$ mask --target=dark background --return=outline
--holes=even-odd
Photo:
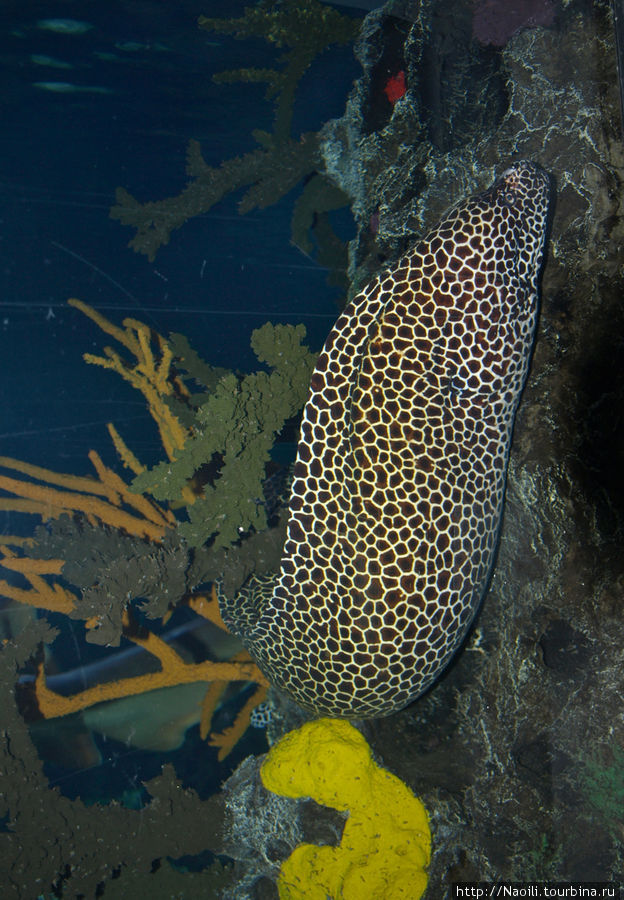
[[[239,17],[246,5],[238,0],[189,0],[134,2],[22,2],[0,4],[0,454],[70,474],[94,474],[86,454],[92,447],[121,472],[105,426],[112,420],[143,464],[152,465],[165,455],[142,396],[115,374],[85,363],[81,355],[115,343],[79,311],[66,306],[67,297],[79,297],[119,325],[127,315],[144,321],[166,336],[172,331],[184,333],[202,357],[213,364],[245,371],[260,368],[249,346],[251,331],[266,321],[306,324],[310,346],[318,350],[338,313],[342,293],[327,286],[327,272],[290,243],[290,219],[301,185],[275,206],[240,217],[235,194],[175,232],[152,264],[126,246],[135,232],[108,218],[116,187],[121,185],[143,202],[177,195],[185,187],[185,151],[190,138],[199,139],[205,160],[212,166],[255,149],[252,129],[272,129],[273,105],[264,99],[264,85],[213,83],[213,73],[244,66],[272,67],[276,62],[276,50],[260,39],[240,40],[198,29],[197,16]],[[163,759],[174,759],[178,773],[191,776],[202,794],[211,793],[241,757],[264,745],[264,733],[252,729],[222,766],[209,748],[210,765],[196,766],[207,755],[196,726],[174,755],[151,754],[97,737],[102,765],[76,764],[73,772],[66,751],[77,746],[72,717],[35,733],[52,784],[87,801],[130,791],[128,804],[136,803],[142,779],[158,772]],[[360,70],[350,47],[336,47],[316,60],[298,90],[292,134],[296,137],[343,113],[348,90]],[[55,663],[63,668],[80,667],[101,656],[100,649],[84,643],[81,630],[65,617],[49,616],[63,633],[54,645]],[[38,519],[0,510],[0,532],[30,535]],[[332,223],[346,240],[353,230],[346,213]],[[225,703],[216,729],[232,723],[230,705]],[[63,765],[54,763],[60,746]],[[362,10],[340,10],[356,17]],[[234,710],[245,698],[233,698]]]
[[[327,273],[290,243],[290,217],[298,189],[272,208],[239,216],[234,195],[174,233],[152,264],[126,246],[135,232],[108,218],[117,185],[125,187],[142,202],[177,195],[185,185],[185,152],[189,138],[199,139],[205,160],[213,165],[256,148],[251,129],[272,127],[273,106],[264,99],[264,85],[212,83],[212,75],[227,68],[275,65],[276,51],[262,40],[239,40],[197,29],[197,15],[236,17],[246,6],[237,0],[184,0],[180,2],[52,2],[2,3],[0,37],[1,90],[0,169],[0,334],[1,396],[0,453],[77,475],[90,473],[87,451],[94,446],[110,465],[115,459],[104,424],[112,419],[142,462],[152,464],[162,452],[141,396],[114,374],[83,363],[82,352],[99,352],[108,339],[78,311],[66,307],[66,298],[76,295],[119,324],[126,315],[143,320],[165,335],[182,331],[207,362],[244,370],[259,367],[249,347],[250,332],[267,320],[306,324],[310,346],[319,349],[337,313],[341,292],[326,285]],[[295,136],[341,114],[350,86],[360,70],[349,47],[336,47],[320,57],[305,76],[297,96],[293,130]],[[40,25],[45,19],[72,19],[92,26],[81,33],[64,33]],[[5,533],[15,530],[8,514],[1,513],[0,526]],[[346,216],[336,225],[348,239],[351,226]],[[48,81],[72,86],[53,91],[40,85]],[[64,65],[41,64],[44,56]],[[340,9],[357,17],[364,11]]]

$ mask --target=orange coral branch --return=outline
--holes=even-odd
[[[219,662],[207,661],[195,664],[187,663],[168,645],[156,635],[150,633],[145,637],[129,636],[133,641],[158,658],[161,664],[161,671],[100,684],[68,697],[60,695],[47,688],[43,666],[40,666],[35,685],[35,690],[41,712],[47,719],[70,714],[100,702],[144,693],[153,690],[174,685],[199,682],[251,681],[264,685],[268,684],[264,675],[245,653],[246,659],[229,662]]]
[[[112,422],[106,425],[118,455],[124,465],[128,468],[136,475],[142,474],[147,468],[142,464],[128,447]]]
[[[31,606],[67,615],[73,611],[79,598],[73,593],[60,585],[56,584],[51,585],[41,576],[50,574],[55,575],[60,573],[64,564],[63,560],[49,560],[16,556],[8,546],[2,546],[0,550],[4,557],[0,563],[4,568],[21,573],[32,586],[26,590],[11,584],[4,580],[0,580],[0,594],[12,600]]]
[[[3,567],[27,575],[60,574],[65,561],[60,559],[44,559],[25,557],[6,557],[1,563]]]
[[[79,310],[98,325],[101,330],[113,337],[120,343],[128,349],[138,358],[140,354],[140,349],[136,338],[131,331],[122,329],[116,326],[92,307],[76,298],[71,298],[66,302],[71,306]]]
[[[39,503],[33,500],[0,497],[0,510],[30,514],[42,515],[41,506]],[[48,517],[51,517],[48,512]]]
[[[177,392],[187,396],[186,387],[172,375],[171,368],[173,354],[168,342],[160,335],[138,320],[127,318],[123,321],[124,329],[116,326],[87,304],[72,298],[67,303],[83,312],[105,332],[113,337],[135,356],[137,364],[131,365],[122,359],[116,351],[109,347],[104,348],[105,357],[89,353],[83,355],[85,361],[116,372],[144,395],[147,401],[149,410],[158,427],[162,444],[169,459],[174,460],[176,450],[182,449],[188,437],[188,433],[163,399]],[[159,359],[157,359],[152,348],[152,341],[156,342]]]
[[[17,546],[19,547],[33,544],[33,538],[6,534],[2,534],[0,537],[0,550],[4,547]],[[0,510],[2,507],[0,504]]]
[[[42,578],[38,584],[32,580],[33,589],[22,589],[10,584],[4,580],[0,580],[0,594],[17,602],[38,608],[67,615],[72,612],[78,600],[76,595],[56,584],[50,586]]]
[[[251,714],[254,708],[266,699],[267,691],[267,687],[261,685],[247,701],[238,714],[233,725],[226,729],[221,733],[213,735],[208,743],[212,746],[218,747],[219,751],[217,755],[218,760],[222,761],[229,753],[248,728]]]
[[[50,586],[42,579],[35,580],[30,579],[33,589],[22,589],[10,584],[4,580],[0,580],[0,594],[17,602],[39,608],[68,615],[75,607],[78,597],[57,584]]]
[[[97,453],[93,451],[89,455],[100,479],[67,475],[1,456],[0,464],[12,470],[49,483],[43,485],[0,475],[0,488],[17,496],[0,498],[0,508],[38,514],[44,519],[77,512],[83,512],[91,522],[102,522],[137,536],[158,540],[162,538],[167,528],[175,526],[176,520],[172,513],[142,495],[133,494],[124,481],[104,464]],[[60,575],[63,561],[16,557],[7,547],[13,540],[0,541],[5,558],[2,564],[5,568],[22,573],[31,584],[30,589],[19,588],[4,580],[0,581],[0,590],[7,598],[35,607],[68,614],[75,609],[78,598],[74,593],[57,584],[50,585],[40,575]],[[141,514],[141,519],[120,507],[125,503]]]
[[[69,490],[99,495],[106,495],[109,489],[91,476],[78,476],[61,473],[8,457],[0,457],[0,466],[8,468],[37,480]]]
[[[37,513],[44,519],[59,516],[64,513],[82,512],[92,521],[99,521],[137,536],[158,540],[162,538],[167,527],[173,526],[176,521],[172,513],[166,511],[142,495],[133,494],[123,480],[104,465],[96,453],[91,451],[90,458],[100,476],[100,480],[63,475],[13,460],[3,458],[7,466],[64,487],[71,485],[78,490],[59,490],[48,485],[39,485],[0,474],[0,489],[14,495],[19,499],[2,498],[2,507],[16,511]],[[122,502],[131,505],[145,517],[140,519],[120,508]],[[107,497],[101,500],[96,494]],[[89,491],[84,494],[77,491]]]
[[[210,597],[204,594],[200,594],[191,596],[188,601],[189,607],[196,613],[209,620],[218,627],[225,631],[228,630],[221,616],[215,587],[212,585]]]
[[[225,693],[226,685],[220,682],[213,682],[209,686],[203,699],[199,725],[200,727],[200,737],[203,741],[209,736],[212,718],[219,702]]]
[[[160,540],[166,528],[147,521],[139,519],[111,504],[92,496],[88,496],[66,491],[59,491],[53,488],[24,482],[4,476],[0,476],[0,488],[19,497],[25,497],[37,503],[37,512],[44,518],[57,517],[63,513],[78,511],[84,513],[92,519],[98,520],[115,528],[124,530],[133,535],[146,537],[153,540]]]
[[[143,495],[132,492],[124,481],[112,470],[105,466],[96,451],[91,450],[88,455],[97,472],[101,482],[109,492],[109,501],[117,506],[123,501],[128,505],[133,507],[147,519],[156,525],[165,527],[173,527],[178,523],[174,515]]]

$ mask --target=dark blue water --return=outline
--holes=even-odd
[[[78,297],[118,324],[128,315],[146,322],[166,337],[172,331],[184,333],[201,356],[213,364],[248,371],[260,367],[249,347],[250,331],[267,321],[306,324],[310,346],[319,349],[337,314],[342,292],[327,285],[327,272],[290,243],[290,218],[302,185],[274,206],[242,216],[236,210],[241,195],[232,195],[176,232],[152,263],[126,246],[135,232],[108,218],[116,187],[123,186],[142,202],[176,195],[185,187],[185,153],[190,138],[200,141],[205,161],[213,165],[256,149],[252,129],[272,129],[273,105],[264,99],[264,85],[215,85],[212,74],[231,68],[275,65],[275,50],[259,39],[241,41],[198,29],[197,16],[241,16],[245,4],[236,0],[77,3],[59,2],[4,2],[0,14],[0,64],[2,71],[0,153],[0,453],[66,473],[93,474],[86,453],[95,448],[108,464],[120,468],[105,427],[112,420],[139,458],[150,466],[164,455],[143,398],[116,374],[83,363],[83,352],[99,353],[111,340],[77,310],[66,307],[67,297]],[[46,767],[52,784],[87,800],[121,795],[160,770],[163,754],[147,754],[95,736],[103,760],[94,770],[70,771],[51,754]],[[318,129],[324,121],[342,114],[348,91],[359,70],[349,46],[326,51],[301,82],[294,111],[292,136]],[[80,626],[65,628],[54,649],[61,666],[80,667],[96,659],[101,651],[84,643]],[[251,732],[222,768],[216,765],[197,786],[204,795],[215,789],[227,769],[252,750],[257,738]],[[192,770],[199,739],[197,726],[173,757],[181,778]],[[35,519],[0,511],[0,532],[31,534]],[[351,233],[347,214],[333,223],[347,240]],[[65,746],[75,738],[51,731],[51,743]],[[226,709],[221,727],[231,724]],[[61,627],[73,624],[51,616]]]
[[[104,423],[113,419],[145,463],[155,462],[161,451],[139,396],[115,375],[83,364],[82,352],[97,352],[105,341],[95,325],[64,304],[70,295],[85,300],[119,324],[125,315],[144,320],[166,336],[171,330],[187,334],[200,354],[214,364],[250,370],[257,366],[249,347],[249,332],[267,320],[307,324],[310,344],[319,348],[336,314],[340,292],[327,286],[325,272],[290,243],[290,218],[298,189],[270,208],[240,217],[235,194],[176,232],[152,264],[126,247],[135,232],[108,218],[117,185],[125,187],[142,202],[177,195],[185,185],[185,153],[189,138],[200,140],[205,160],[212,165],[257,148],[250,131],[271,128],[273,106],[264,100],[264,85],[215,85],[211,75],[228,68],[275,65],[275,50],[261,40],[241,40],[197,29],[197,15],[232,17],[242,14],[242,2],[105,2],[92,4],[57,2],[3,3],[0,47],[2,69],[0,157],[0,360],[2,367],[0,453],[70,472],[89,473],[86,451],[95,446],[112,463]],[[304,77],[295,108],[293,135],[318,128],[326,120],[341,114],[348,89],[359,69],[348,46],[326,52]],[[40,24],[51,18],[71,18],[91,27],[69,34]]]

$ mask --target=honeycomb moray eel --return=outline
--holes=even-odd
[[[348,306],[329,335],[312,378],[310,396],[304,411],[293,484],[287,538],[279,574],[271,580],[252,579],[234,599],[221,598],[222,615],[272,682],[306,708],[328,715],[361,717],[391,714],[417,698],[440,674],[467,633],[486,588],[496,549],[514,417],[527,374],[537,319],[538,285],[547,228],[549,177],[537,165],[523,160],[508,168],[491,188],[456,205],[430,234],[388,270],[378,275]]]

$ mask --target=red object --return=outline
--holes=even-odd
[[[389,102],[393,105],[402,97],[404,96],[407,90],[405,73],[402,69],[395,75],[390,77],[387,81],[384,87],[384,91],[387,97]]]

